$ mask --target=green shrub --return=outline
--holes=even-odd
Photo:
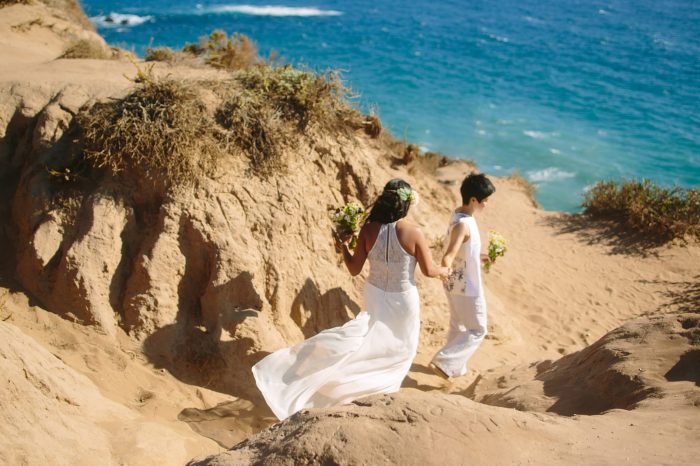
[[[606,181],[599,182],[585,195],[582,205],[584,213],[592,217],[612,219],[624,226],[637,232],[653,236],[663,242],[678,239],[684,240],[688,235],[700,240],[700,191],[693,189],[686,189],[678,187],[663,188],[645,179],[641,181],[632,180]]]
[[[224,151],[217,125],[196,93],[197,84],[188,84],[170,79],[154,80],[151,75],[140,70],[137,79],[142,84],[125,98],[95,105],[90,110],[79,113],[77,119],[82,135],[83,154],[93,167],[105,167],[114,175],[131,168],[131,174],[143,174],[156,184],[162,184],[171,189],[189,185],[202,176],[211,172],[215,161]]]

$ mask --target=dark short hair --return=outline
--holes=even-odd
[[[475,197],[479,203],[488,197],[493,194],[496,190],[495,186],[492,183],[484,174],[469,174],[463,181],[460,190],[463,204],[468,204],[471,198]]]
[[[383,224],[392,223],[406,216],[408,212],[411,202],[410,200],[402,200],[397,191],[401,188],[405,188],[412,190],[410,184],[401,179],[397,178],[389,181],[384,187],[383,191],[374,203],[368,216],[366,222],[376,221]]]

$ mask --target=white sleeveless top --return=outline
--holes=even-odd
[[[399,242],[396,232],[396,222],[387,224],[382,224],[376,240],[368,255],[370,270],[367,282],[379,289],[390,292],[403,292],[415,287],[415,279],[414,274],[416,266],[416,258],[405,251]]]
[[[449,238],[452,229],[459,223],[463,223],[469,228],[469,239],[460,246],[453,262],[452,267],[452,271],[445,285],[447,292],[451,294],[475,297],[483,296],[483,288],[481,280],[481,240],[476,220],[470,215],[463,213],[455,213],[451,219],[447,232],[447,238]]]

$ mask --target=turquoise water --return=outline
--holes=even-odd
[[[577,211],[583,191],[599,179],[646,177],[666,186],[700,187],[700,2],[693,0],[595,0],[405,1],[396,0],[245,2],[188,2],[179,0],[143,2],[110,0],[81,2],[108,42],[142,54],[147,46],[181,47],[216,29],[246,33],[256,41],[264,55],[274,48],[289,62],[317,69],[340,68],[346,81],[358,93],[357,104],[364,109],[375,108],[384,123],[396,135],[430,150],[476,161],[484,172],[504,176],[516,170],[538,186],[537,199],[547,209]]]

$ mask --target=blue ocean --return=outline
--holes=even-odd
[[[649,178],[664,186],[700,187],[700,2],[696,0],[444,0],[440,1],[358,0],[266,0],[261,2],[154,0],[145,3],[131,0],[81,0],[84,8],[108,43],[143,54],[146,47],[166,46],[179,48],[216,29],[244,33],[256,41],[263,56],[275,49],[286,61],[315,70],[340,69],[346,82],[357,94],[356,104],[364,110],[374,109],[394,135],[429,150],[475,161],[486,174],[507,175],[517,171],[537,186],[536,199],[548,210],[578,211],[584,191],[600,179]]]

